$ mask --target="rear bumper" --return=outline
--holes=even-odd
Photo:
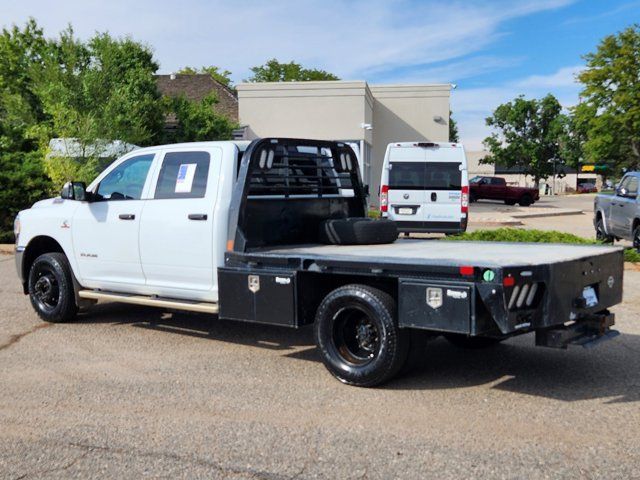
[[[467,225],[467,220],[464,219],[459,222],[440,222],[418,221],[402,221],[394,220],[400,232],[431,233],[462,233],[466,231]]]

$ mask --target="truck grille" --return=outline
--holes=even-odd
[[[519,285],[515,285],[511,290],[510,295],[508,292],[508,310],[528,309],[537,307],[543,287],[542,283],[536,282],[531,283],[526,283]]]

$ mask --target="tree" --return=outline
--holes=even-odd
[[[232,80],[230,77],[232,73],[228,70],[215,66],[211,66],[205,67],[204,66],[199,69],[196,69],[192,67],[185,67],[177,72],[179,74],[193,75],[198,74],[209,74],[213,79],[226,86],[233,89],[233,85]]]
[[[640,163],[640,25],[634,25],[617,34],[605,37],[599,45],[596,52],[585,55],[586,69],[577,76],[584,87],[581,93],[581,103],[574,111],[574,115],[586,125],[588,139],[584,144],[585,157],[592,162],[606,164],[617,174],[622,168],[639,169]]]
[[[456,143],[460,142],[459,141],[459,134],[457,124],[455,120],[454,120],[452,116],[452,112],[450,110],[449,115],[449,142]]]
[[[323,70],[317,69],[308,69],[304,68],[299,64],[293,61],[286,63],[280,63],[276,58],[267,61],[264,65],[252,67],[253,75],[245,81],[252,82],[277,82],[300,81],[316,81],[341,80],[337,76]]]
[[[218,101],[215,95],[211,94],[199,102],[194,102],[182,97],[167,97],[163,99],[167,113],[175,115],[178,127],[173,131],[165,132],[164,142],[169,143],[232,139],[233,130],[238,127],[224,115],[216,112],[215,107]]]
[[[540,179],[553,175],[561,161],[560,156],[561,152],[560,145],[566,122],[565,118],[561,112],[562,108],[558,100],[550,94],[539,100],[535,99],[527,100],[521,96],[508,103],[498,106],[491,117],[486,118],[486,124],[496,131],[484,140],[484,144],[489,151],[489,155],[484,159],[482,163],[499,164],[508,167],[520,167],[525,174],[533,176],[536,186]]]

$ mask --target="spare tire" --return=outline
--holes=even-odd
[[[319,241],[326,244],[349,245],[384,244],[394,242],[398,236],[398,230],[395,222],[388,220],[379,220],[361,217],[352,217],[354,218],[336,219],[332,219],[322,222],[320,226],[319,237]]]

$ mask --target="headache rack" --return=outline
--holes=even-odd
[[[228,250],[242,251],[263,246],[317,243],[320,223],[331,218],[366,217],[366,193],[362,185],[357,158],[354,152],[346,143],[314,140],[267,138],[252,142],[243,156],[237,182],[244,187],[235,189],[230,211]]]

